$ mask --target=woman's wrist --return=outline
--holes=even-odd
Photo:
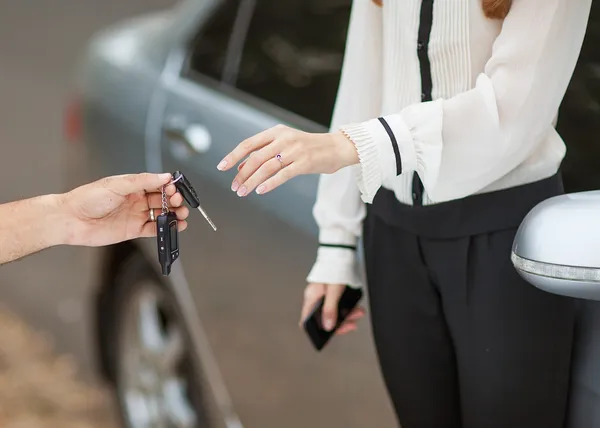
[[[334,144],[336,148],[336,153],[338,153],[341,159],[342,167],[346,167],[354,165],[359,164],[360,160],[359,158],[357,149],[354,143],[345,133],[341,131],[338,131],[331,134]]]

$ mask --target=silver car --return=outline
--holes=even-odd
[[[316,255],[317,231],[311,212],[316,193],[317,177],[299,177],[271,194],[240,200],[229,188],[233,176],[215,169],[219,160],[243,139],[279,123],[313,131],[325,131],[330,120],[342,63],[351,0],[199,0],[183,2],[173,9],[124,22],[96,36],[83,56],[78,74],[78,101],[70,113],[71,129],[81,129],[83,144],[72,149],[85,151],[86,181],[110,174],[140,171],[183,171],[198,190],[202,204],[220,229],[214,233],[197,212],[192,212],[189,229],[180,236],[181,256],[169,277],[160,276],[155,240],[147,239],[102,249],[94,311],[100,370],[114,387],[125,426],[133,427],[225,427],[298,428],[330,426],[352,428],[395,426],[395,421],[381,381],[367,323],[356,334],[333,340],[322,353],[315,352],[297,323],[306,275]],[[567,122],[561,122],[561,134],[574,143],[564,167],[567,182],[578,188],[600,185],[598,146],[589,139],[598,132],[598,106],[600,102],[597,55],[587,41],[578,71],[566,100]],[[598,401],[600,385],[582,385],[593,390]],[[582,122],[576,126],[570,115]]]

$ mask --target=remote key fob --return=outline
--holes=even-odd
[[[178,224],[176,215],[173,211],[157,216],[157,239],[158,257],[162,270],[162,274],[166,276],[170,274],[171,270],[171,266],[179,256],[178,237]]]
[[[181,171],[177,171],[172,174],[173,178],[173,182],[177,189],[181,194],[190,207],[198,209],[203,216],[213,229],[215,231],[217,230],[216,226],[201,206],[199,198],[194,188],[186,177],[185,177]]]

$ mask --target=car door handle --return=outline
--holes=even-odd
[[[173,144],[179,143],[183,143],[190,152],[198,154],[204,154],[210,149],[212,141],[210,133],[205,126],[198,124],[191,124],[186,126],[166,125],[163,128],[163,133],[168,140]]]

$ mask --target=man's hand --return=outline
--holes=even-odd
[[[62,203],[60,208],[67,221],[68,228],[65,243],[70,245],[101,246],[141,237],[156,236],[156,223],[149,219],[149,210],[153,208],[158,216],[162,208],[161,188],[172,180],[171,173],[161,174],[142,173],[108,177],[80,187],[60,196]],[[189,216],[189,208],[182,206],[183,198],[177,191],[174,185],[170,184],[165,188],[169,205],[176,214],[179,221],[179,231],[184,230],[187,226],[185,219]]]

